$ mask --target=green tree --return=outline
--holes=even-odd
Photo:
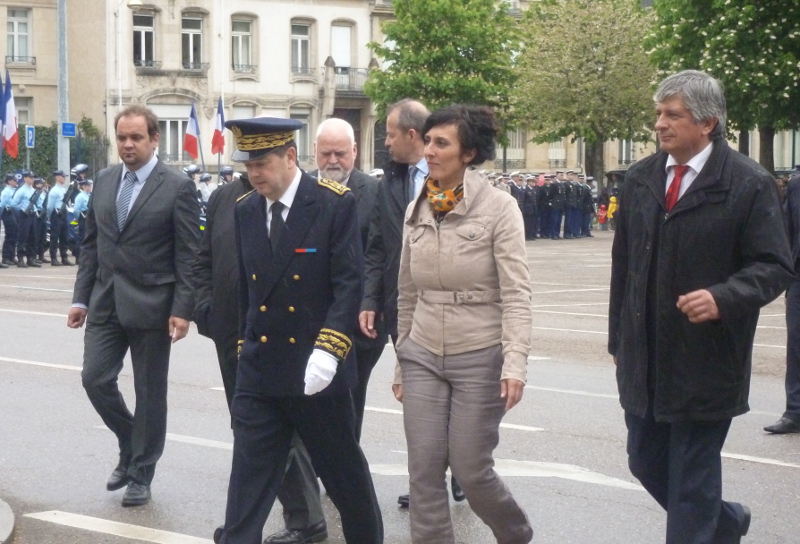
[[[773,143],[776,130],[795,128],[800,124],[800,46],[800,2],[796,0],[763,0],[756,2],[745,0],[659,0],[654,3],[656,21],[645,43],[662,75],[689,68],[704,70],[718,78],[725,86],[730,128],[743,132],[758,128],[760,139],[760,164],[774,172],[774,154]]]
[[[512,67],[512,54],[518,45],[516,22],[505,10],[505,3],[492,0],[394,0],[393,5],[396,19],[383,24],[384,44],[373,42],[367,45],[383,62],[383,70],[373,70],[365,86],[365,93],[375,102],[379,115],[383,118],[387,105],[404,98],[418,99],[433,109],[456,103],[469,103],[494,107],[501,119],[508,119],[508,94],[516,82],[516,74]]]
[[[568,136],[585,138],[586,146],[586,170],[602,183],[605,168],[602,145],[613,138],[645,142],[651,139],[653,118],[652,85],[656,74],[640,44],[650,26],[651,14],[642,9],[640,0],[550,0],[531,7],[523,19],[524,50],[519,60],[520,83],[513,92],[513,106],[522,123],[536,133],[535,141],[540,143],[559,139]]]

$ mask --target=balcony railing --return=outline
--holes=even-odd
[[[237,73],[252,74],[256,73],[257,69],[257,65],[245,64],[232,64],[233,71]]]
[[[335,67],[335,85],[337,91],[363,92],[364,85],[369,75],[369,69],[363,68]]]
[[[315,72],[315,68],[300,66],[293,66],[291,69],[293,75],[298,76],[314,76]]]
[[[202,71],[204,72],[208,70],[210,66],[210,63],[183,61],[182,66],[183,70],[192,71]]]
[[[19,64],[23,64],[36,65],[36,57],[30,56],[17,56],[11,55],[5,57],[5,61],[6,65],[15,63]]]

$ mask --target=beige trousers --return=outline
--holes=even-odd
[[[455,544],[451,520],[446,475],[448,465],[464,492],[471,508],[480,519],[489,526],[499,544],[527,544],[532,540],[533,532],[527,517],[493,468],[494,462],[492,454],[499,441],[499,425],[504,413],[505,400],[500,398],[500,380],[503,358],[500,345],[452,356],[439,357],[407,338],[400,347],[397,353],[402,372],[404,421],[409,460],[410,490],[410,517],[412,544]]]

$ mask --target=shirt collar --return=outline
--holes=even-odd
[[[429,171],[426,159],[424,157],[415,165],[414,165],[419,171],[423,173],[425,177],[427,177],[429,172]]]
[[[287,209],[290,209],[292,205],[298,189],[302,172],[300,168],[296,168],[296,173],[294,179],[279,200]],[[267,203],[267,211],[275,201],[270,200],[270,199],[266,199]]]
[[[137,177],[137,181],[140,183],[144,183],[149,177],[156,165],[158,161],[158,157],[154,154],[148,162],[138,170],[134,171]],[[123,163],[122,179],[124,179],[125,175],[129,170],[127,166]]]
[[[709,144],[700,152],[691,158],[686,164],[688,166],[697,174],[699,174],[712,153],[713,147],[713,142],[709,142]],[[669,154],[665,168],[668,173],[671,167],[678,165],[678,162]]]

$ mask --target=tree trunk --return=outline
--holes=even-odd
[[[775,127],[759,127],[760,143],[760,152],[759,163],[768,171],[773,175],[775,174],[774,163],[774,145]]]
[[[586,142],[585,149],[586,171],[586,176],[593,175],[599,191],[606,187],[604,157],[604,142],[603,140],[591,143]]]
[[[749,130],[741,130],[738,137],[739,145],[739,152],[744,155],[749,157],[750,151],[750,134]]]

